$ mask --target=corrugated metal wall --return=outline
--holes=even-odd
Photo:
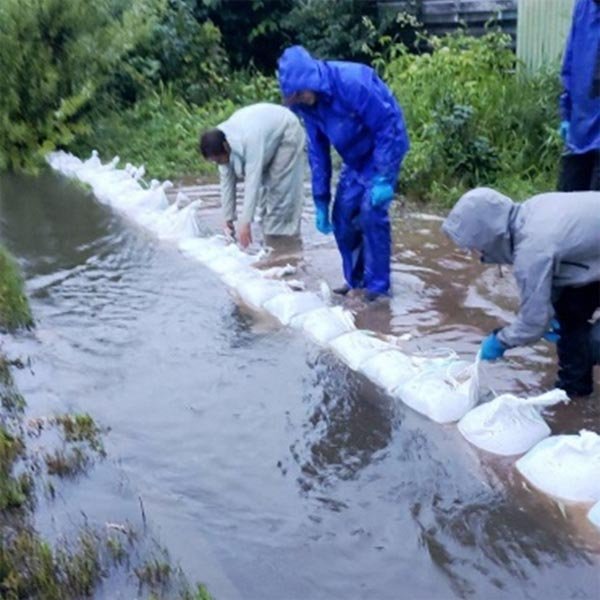
[[[561,62],[570,25],[575,0],[519,0],[517,30],[517,55],[529,69],[535,70],[545,65]]]
[[[473,35],[480,35],[485,33],[485,25],[493,18],[503,30],[515,37],[517,16],[517,0],[379,0],[379,8],[385,12],[396,12],[405,11],[416,15],[430,33],[439,35],[453,31],[459,27],[466,27],[468,32]]]

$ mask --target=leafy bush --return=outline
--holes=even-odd
[[[0,170],[30,168],[41,162],[46,153],[58,146],[66,145],[88,130],[87,113],[91,106],[102,94],[106,85],[119,65],[121,58],[150,33],[163,0],[108,0],[101,2],[82,0],[3,0],[0,4],[0,148]]]
[[[248,0],[232,2],[232,0],[197,0],[195,14],[199,21],[210,19],[222,33],[224,46],[234,69],[243,70],[254,67],[270,73],[274,70],[278,58],[289,39],[285,18],[299,0]]]
[[[368,54],[366,47],[376,42],[381,32],[374,24],[377,20],[377,2],[373,0],[340,0],[333,2],[329,0],[301,0],[296,3],[283,22],[289,33],[290,41],[304,46],[318,57],[331,60],[367,60]]]
[[[414,55],[405,46],[394,44],[387,49],[387,60],[377,59],[385,78],[397,96],[405,113],[411,141],[411,149],[403,165],[402,182],[408,193],[426,200],[453,201],[467,188],[478,185],[493,185],[519,196],[553,187],[561,145],[556,129],[557,121],[558,74],[555,68],[534,75],[518,69],[509,36],[499,33],[490,33],[480,38],[471,37],[459,32],[448,36],[426,38],[432,52]]]
[[[160,83],[169,84],[177,94],[187,101],[200,104],[208,101],[213,94],[222,92],[228,81],[229,73],[228,60],[221,44],[221,31],[209,20],[196,18],[194,11],[195,3],[188,0],[168,0],[160,19],[155,24],[145,42],[138,45],[135,50],[125,56],[120,70],[115,75],[112,86],[118,97],[132,104],[157,88]]]

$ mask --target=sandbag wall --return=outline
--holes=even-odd
[[[562,390],[553,390],[538,397],[525,399],[506,394],[479,405],[478,362],[464,362],[454,352],[446,352],[439,356],[413,355],[403,352],[401,340],[388,336],[384,339],[369,331],[356,329],[353,314],[339,306],[330,306],[326,296],[309,291],[296,291],[283,280],[277,278],[277,270],[263,271],[254,267],[259,257],[246,254],[224,236],[200,237],[195,214],[202,201],[198,200],[180,208],[179,202],[169,203],[165,192],[172,184],[153,180],[148,187],[142,184],[144,169],[128,165],[123,169],[117,169],[118,159],[103,165],[95,151],[86,162],[65,152],[54,152],[47,157],[51,167],[68,177],[78,179],[90,185],[98,199],[152,231],[159,237],[176,243],[181,252],[208,267],[247,305],[255,310],[269,313],[284,325],[303,332],[319,345],[333,352],[352,369],[363,374],[393,397],[438,423],[458,423],[459,430],[469,442],[489,452],[509,456],[524,454],[516,463],[517,469],[537,488],[553,497],[576,502],[597,503],[589,512],[589,519],[600,528],[600,435],[584,430],[578,435],[550,436],[550,429],[541,416],[543,408],[568,399]]]

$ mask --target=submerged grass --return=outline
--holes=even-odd
[[[51,544],[38,533],[33,525],[36,502],[36,486],[46,493],[49,501],[56,496],[55,477],[70,478],[86,472],[93,464],[96,457],[106,456],[102,435],[108,430],[98,425],[90,414],[63,414],[50,417],[24,420],[25,401],[15,389],[9,366],[22,363],[5,359],[0,360],[0,387],[3,408],[0,412],[0,599],[5,600],[41,599],[56,600],[92,597],[102,582],[118,570],[125,573],[129,580],[137,577],[139,591],[159,599],[211,600],[204,586],[190,587],[179,567],[173,566],[166,550],[158,546],[154,540],[146,540],[131,526],[108,522],[105,528],[91,527],[86,523],[79,528],[75,540],[64,540]],[[34,449],[28,445],[29,440],[36,440]],[[46,449],[46,443],[59,447]]]

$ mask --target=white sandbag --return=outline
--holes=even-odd
[[[204,264],[219,257],[225,249],[227,245],[223,238],[214,236],[209,238],[199,238],[185,239],[179,242],[178,247],[180,251]]]
[[[368,360],[380,352],[392,349],[392,345],[375,336],[372,332],[364,330],[356,330],[336,338],[331,341],[329,345],[348,366],[353,370],[357,370]]]
[[[525,399],[509,394],[504,394],[474,408],[470,411],[459,421],[458,426],[460,433],[472,444],[489,452],[506,456],[524,453],[551,433],[550,429],[542,417],[540,412],[543,407],[550,406],[562,401],[568,402],[569,398],[563,390],[556,389],[539,396]]]
[[[252,308],[258,310],[262,309],[264,304],[276,296],[285,293],[294,294],[282,281],[271,280],[260,278],[253,278],[240,281],[239,285],[236,286],[235,290],[243,302]]]
[[[600,435],[583,429],[578,435],[562,435],[552,436],[540,442],[516,462],[516,466],[519,472],[538,489],[545,493],[567,501],[591,502],[600,500]]]
[[[49,154],[46,159],[49,165],[54,169],[70,177],[74,176],[76,171],[82,167],[83,163],[79,158],[69,153],[67,153],[61,150]]]
[[[588,518],[596,527],[600,529],[600,500],[592,507],[588,513]]]
[[[271,279],[281,279],[286,276],[295,274],[298,269],[294,266],[289,264],[284,265],[286,266],[272,267],[267,269],[261,270],[263,277]]]
[[[279,295],[264,303],[263,308],[278,319],[282,324],[286,325],[290,324],[291,320],[295,317],[325,306],[321,298],[314,293],[301,291],[290,294],[284,293]]]
[[[319,308],[315,310],[293,318],[289,324],[294,328],[304,330],[317,344],[325,345],[334,339],[345,334],[356,330],[353,317],[351,313],[339,306],[334,307],[329,307]]]
[[[417,362],[421,370],[417,375],[396,389],[394,395],[399,398],[411,408],[439,423],[448,423],[457,421],[465,415],[473,406],[473,397],[470,393],[472,365],[452,357],[445,359],[433,358],[429,360],[425,359]]]
[[[364,375],[387,392],[391,393],[397,388],[418,374],[418,368],[410,356],[396,349],[381,352],[369,359],[361,365],[360,370]]]
[[[220,274],[221,280],[229,287],[235,289],[244,281],[262,279],[260,272],[255,269],[244,267],[236,271],[228,271]]]
[[[124,192],[119,196],[116,197],[114,205],[125,212],[133,216],[137,216],[137,218],[141,223],[148,214],[154,211],[162,211],[168,208],[169,203],[164,190],[168,188],[163,185],[154,186],[147,190]]]
[[[199,236],[199,229],[196,220],[196,211],[202,205],[202,200],[197,200],[180,209],[174,202],[163,214],[161,218],[156,220],[153,225],[153,229],[160,239],[165,239],[180,240]]]

